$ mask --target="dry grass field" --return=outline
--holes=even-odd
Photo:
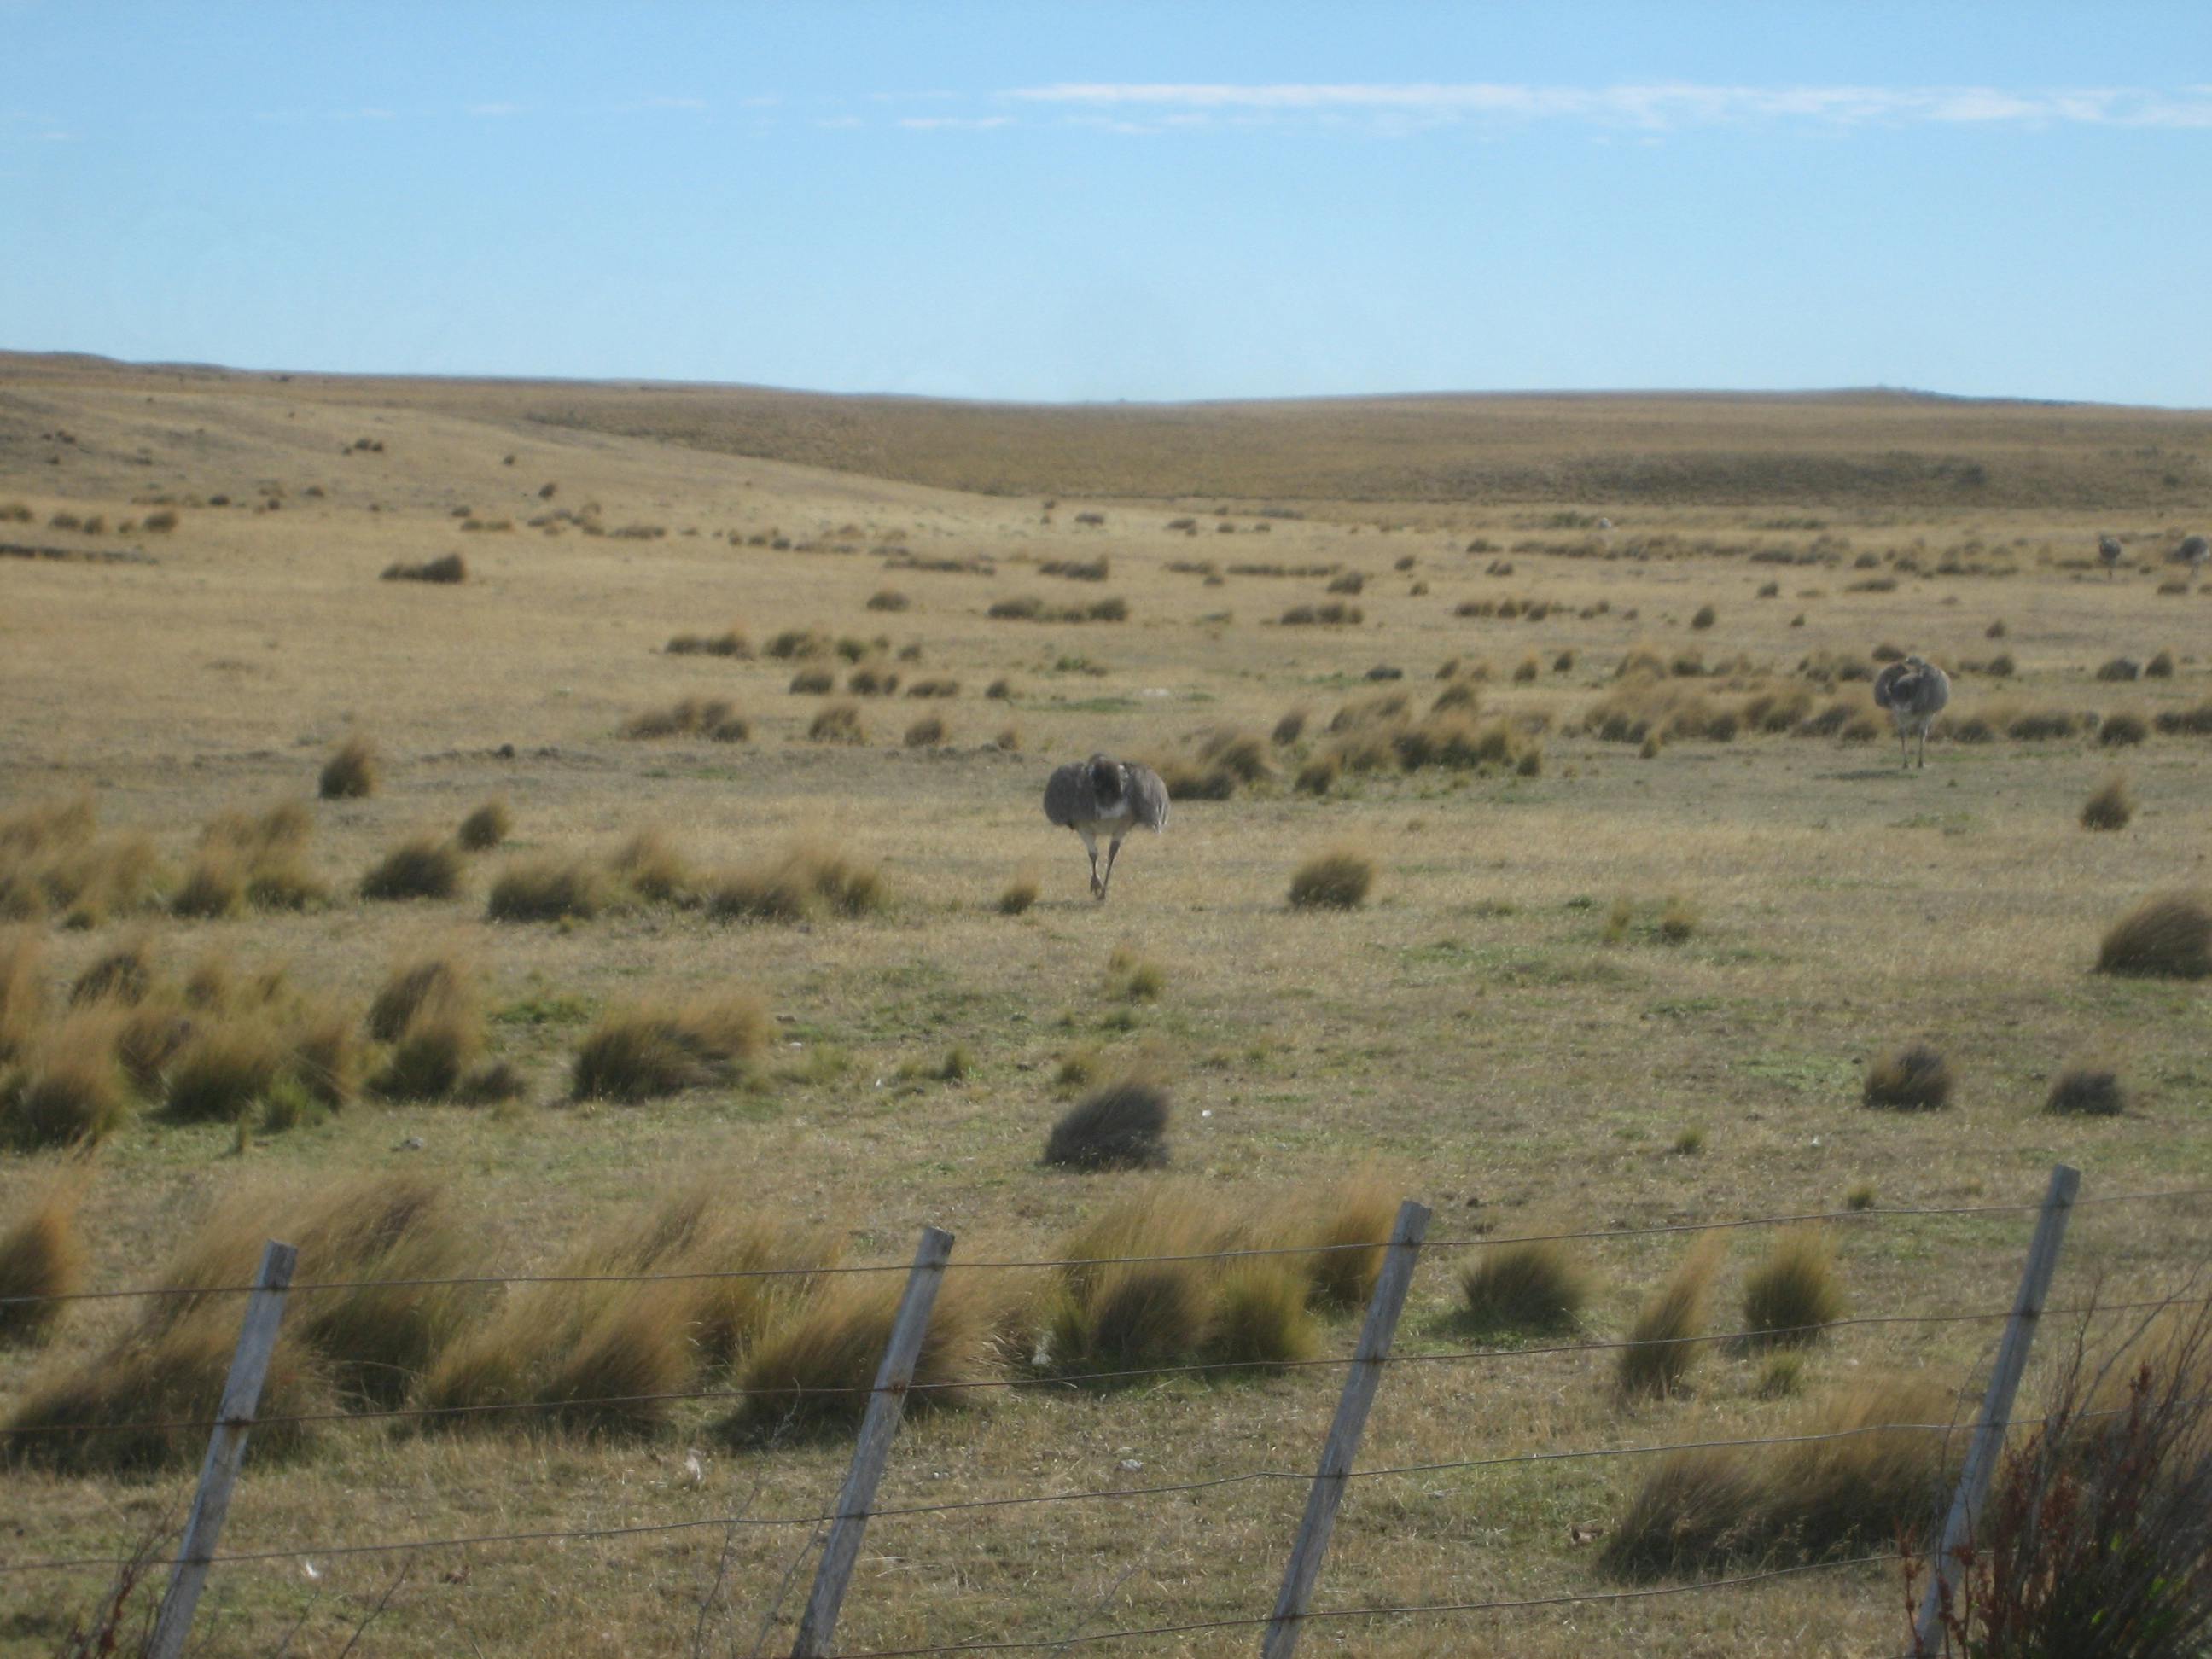
[[[1360,1461],[1379,1468],[1790,1431],[1891,1399],[1970,1415],[1996,1329],[1988,1323],[1845,1325],[1799,1350],[1714,1343],[1669,1388],[1622,1392],[1610,1351],[1516,1352],[1617,1339],[1692,1257],[1712,1332],[1826,1255],[1850,1316],[2006,1307],[2033,1217],[1879,1211],[2032,1203],[2060,1159],[2097,1195],[2212,1186],[2212,981],[2096,971],[2106,929],[2144,898],[2212,888],[2212,592],[2168,557],[2212,520],[2212,416],[1890,397],[1451,399],[1033,411],[701,388],[361,381],[0,356],[0,1282],[111,1290],[246,1273],[268,1231],[308,1229],[303,1279],[905,1261],[925,1223],[957,1234],[954,1261],[1060,1259],[1102,1218],[1141,1244],[1309,1243],[1418,1197],[1436,1221],[1399,1350],[1485,1356],[1391,1368]],[[819,1514],[850,1448],[844,1425],[738,1402],[872,1324],[855,1277],[744,1298],[539,1285],[294,1301],[276,1398],[331,1419],[264,1436],[240,1481],[224,1551],[322,1550],[216,1568],[196,1651],[368,1655],[780,1653],[805,1595],[806,1529],[720,1526],[351,1556],[343,1545]],[[1332,1366],[1219,1370],[1112,1385],[1025,1380],[1134,1352],[1179,1359],[1347,1354],[1358,1318],[1262,1274],[1196,1276],[1183,1328],[1115,1347],[1091,1291],[1042,1270],[953,1273],[938,1372],[1000,1383],[908,1419],[879,1500],[890,1508],[1312,1468],[1342,1374]],[[1305,1494],[1288,1479],[1167,1495],[878,1519],[845,1608],[841,1651],[1027,1639],[1265,1613]],[[1800,1558],[1801,1537],[1652,1577],[1613,1548],[1653,1463],[1628,1458],[1413,1473],[1354,1484],[1316,1601],[1322,1609],[1607,1592]],[[1716,1592],[1479,1614],[1316,1623],[1308,1653],[1860,1656],[1900,1650],[1905,1598],[1893,1567],[1856,1566]],[[191,1416],[227,1357],[238,1305],[91,1301],[0,1329],[0,1424]],[[181,1516],[198,1438],[7,1436],[0,1563],[124,1555]],[[1472,1323],[1460,1283],[1492,1237],[1870,1208],[1765,1267],[1773,1233],[1619,1237],[1578,1247],[1579,1305]],[[1097,750],[1152,761],[1179,795],[1167,833],[1127,844],[1106,904],[1087,897],[1081,848],[1038,810],[1048,768]],[[2058,1279],[2063,1304],[2159,1294],[2202,1267],[2209,1206],[2085,1206]],[[1133,1077],[1165,1092],[1167,1168],[1086,1171],[1041,1162],[1053,1126],[1090,1085]],[[0,1576],[0,1655],[54,1653],[112,1577],[100,1568]],[[1954,678],[1924,769],[1904,770],[1867,680],[1891,652],[1923,653]],[[1864,1104],[1868,1075],[1916,1043],[1940,1054],[1948,1091],[1932,1110]],[[1359,902],[1291,904],[1298,866],[1334,851],[1372,878]],[[1249,1651],[1235,1628],[1112,1644],[1158,1655]],[[486,1401],[533,1407],[440,1420],[360,1413]]]

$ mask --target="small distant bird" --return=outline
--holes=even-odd
[[[2189,567],[2192,580],[2198,576],[2212,551],[2212,545],[2203,534],[2192,534],[2181,542],[2174,557]]]
[[[1874,681],[1873,692],[1877,706],[1890,712],[1898,729],[1903,764],[1908,768],[1913,763],[1907,750],[1907,733],[1917,727],[1919,742],[1919,764],[1924,769],[1926,737],[1929,726],[1949,702],[1949,680],[1942,670],[1917,656],[1909,656],[1884,668]]]
[[[1142,764],[1125,763],[1095,752],[1087,761],[1061,765],[1050,775],[1044,795],[1045,815],[1053,824],[1073,829],[1081,839],[1091,861],[1091,890],[1095,898],[1103,902],[1120,844],[1132,828],[1139,824],[1158,833],[1166,826],[1170,804],[1168,791],[1158,774]],[[1097,839],[1103,833],[1110,839],[1104,876],[1099,872]]]
[[[2122,559],[2124,549],[2117,538],[2108,535],[2100,537],[2098,545],[2099,559],[2106,570],[2109,580]]]

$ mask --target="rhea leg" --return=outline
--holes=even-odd
[[[1094,897],[1103,897],[1103,886],[1099,878],[1095,835],[1087,825],[1077,825],[1077,831],[1085,846],[1091,864],[1090,887]]]
[[[1106,896],[1107,886],[1110,882],[1111,872],[1121,842],[1121,837],[1115,836],[1110,841],[1104,879],[1098,885],[1097,896],[1103,901]]]
[[[1900,744],[1900,758],[1901,767],[1909,769],[1911,763],[1911,754],[1907,733],[1907,723],[1900,719],[1897,723],[1897,729]]]

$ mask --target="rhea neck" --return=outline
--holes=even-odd
[[[1094,794],[1101,805],[1110,805],[1118,801],[1122,794],[1121,769],[1103,757],[1094,756],[1089,763],[1090,776]]]

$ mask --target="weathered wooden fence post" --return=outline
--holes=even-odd
[[[182,1651],[220,1535],[278,1333],[298,1252],[292,1244],[268,1241],[246,1310],[181,1544],[145,1653],[146,1659],[176,1659]]]
[[[1431,1216],[1427,1208],[1409,1199],[1401,1206],[1332,1425],[1322,1451],[1299,1531],[1262,1644],[1263,1659],[1289,1659],[1296,1649],[1307,1602],[1326,1554],[1338,1508],[1382,1372]]]
[[[934,1226],[925,1228],[888,1340],[793,1650],[793,1659],[822,1659],[829,1651],[843,1598],[863,1540],[876,1490],[896,1431],[954,1237]]]
[[[2080,1171],[2062,1164],[2054,1167],[2013,1308],[2002,1335],[1984,1400],[1938,1546],[1931,1559],[1929,1580],[1915,1626],[1916,1654],[1925,1656],[1940,1651],[1942,1613],[1949,1583],[1946,1574],[1966,1559],[2004,1442],[2014,1401],[2054,1273],[2081,1179]]]

